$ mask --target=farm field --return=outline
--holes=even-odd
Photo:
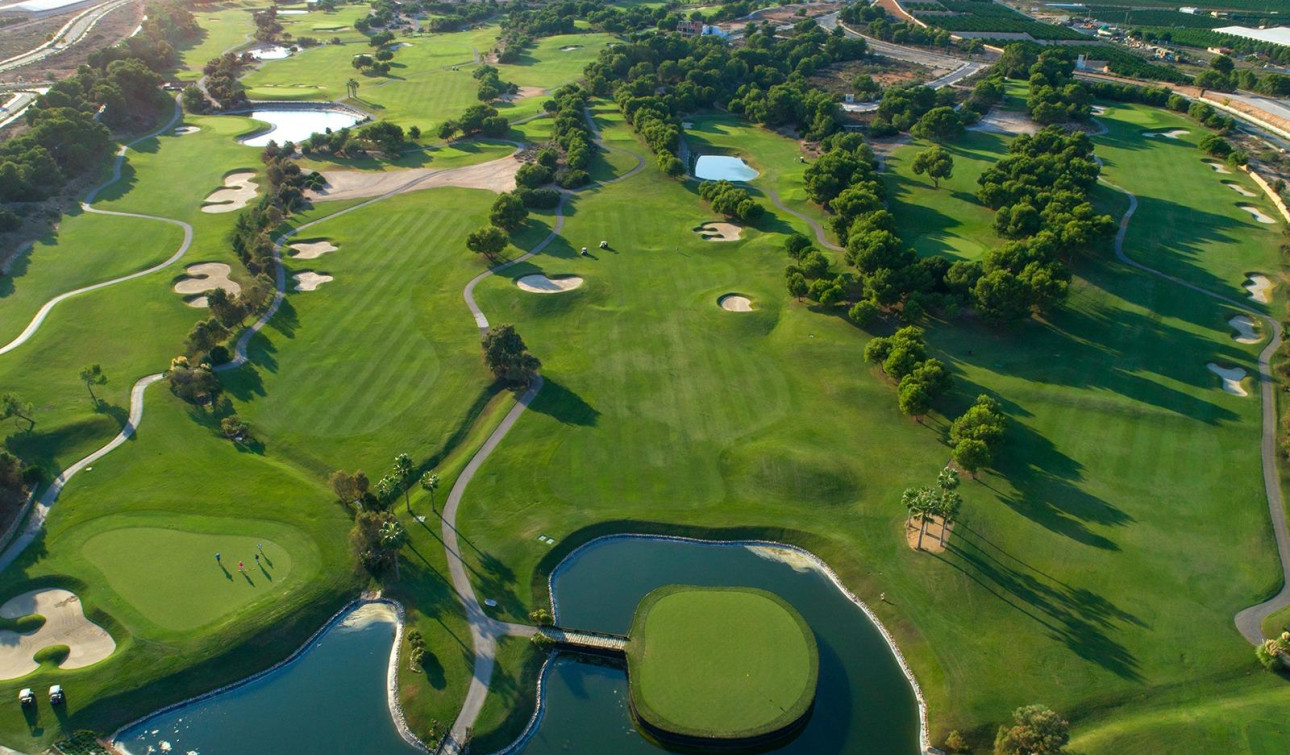
[[[379,595],[398,602],[402,627],[389,672],[409,735],[435,742],[472,704],[475,750],[502,749],[531,725],[544,648],[527,638],[559,612],[549,592],[559,563],[598,536],[620,533],[787,543],[820,558],[881,623],[925,700],[932,744],[958,729],[983,753],[1014,708],[1041,701],[1072,721],[1072,753],[1270,753],[1290,750],[1284,679],[1262,672],[1232,616],[1280,589],[1279,562],[1262,479],[1259,361],[1268,333],[1240,342],[1229,322],[1239,310],[1180,281],[1278,317],[1287,304],[1280,215],[1246,174],[1215,171],[1195,146],[1209,131],[1177,112],[1106,102],[1093,140],[1103,173],[1091,201],[1119,223],[1131,209],[1122,251],[1175,281],[1124,264],[1110,238],[1073,257],[1069,298],[1059,309],[1006,328],[989,327],[974,313],[923,318],[929,352],[953,373],[954,389],[917,420],[899,410],[896,383],[864,357],[867,344],[896,330],[895,316],[868,326],[787,293],[785,239],[831,219],[807,194],[808,144],[716,108],[678,118],[689,154],[738,156],[759,173],[746,188],[766,212],[746,223],[716,213],[693,178],[670,178],[610,97],[589,99],[590,182],[527,214],[495,255],[476,254],[472,234],[493,223],[499,183],[390,191],[400,176],[496,163],[506,180],[562,127],[542,104],[623,36],[594,32],[542,37],[498,73],[528,95],[497,107],[512,123],[506,139],[438,140],[436,127],[477,103],[475,71],[498,42],[500,16],[454,34],[407,33],[388,76],[359,74],[349,61],[370,46],[355,26],[367,4],[280,17],[291,35],[341,40],[258,65],[241,79],[254,101],[338,100],[423,135],[378,153],[300,156],[301,169],[387,187],[333,201],[323,198],[266,223],[280,267],[281,302],[263,323],[243,316],[245,358],[216,371],[223,393],[187,402],[164,379],[132,391],[138,379],[171,369],[195,323],[212,316],[175,290],[193,264],[227,265],[242,287],[254,280],[233,246],[239,213],[202,210],[227,179],[248,173],[258,202],[281,167],[238,139],[264,126],[241,115],[188,115],[128,148],[119,178],[33,246],[0,285],[0,388],[32,403],[32,424],[8,417],[0,441],[49,475],[75,470],[30,545],[5,566],[0,602],[39,588],[69,589],[116,644],[107,660],[0,680],[0,696],[63,684],[66,708],[0,706],[0,744],[33,753],[77,729],[109,733],[166,705],[245,678],[284,660],[350,602]],[[899,235],[922,258],[977,261],[1005,243],[975,191],[1015,137],[999,128],[970,130],[947,145],[954,173],[935,186],[912,165],[931,142],[910,137],[886,149],[880,176]],[[909,548],[902,491],[934,482],[950,460],[949,425],[983,393],[999,401],[1009,419],[1003,449],[989,469],[960,481],[964,507],[942,553]],[[811,641],[777,655],[733,643],[694,666],[681,659],[644,680],[656,705],[687,715],[685,697],[749,653],[751,674],[811,688],[830,650]],[[204,61],[248,38],[256,3],[199,9],[205,36],[180,51],[179,78],[196,82]],[[541,381],[509,391],[480,358],[481,328],[513,324],[541,365]],[[786,628],[732,592],[715,603],[757,625],[739,640],[776,645]],[[26,341],[15,341],[51,297],[157,266],[181,249],[188,230],[192,244],[167,267],[61,301]],[[766,719],[801,696],[712,704],[711,719]],[[377,578],[361,535],[372,506],[390,511],[377,536],[399,542]],[[653,638],[682,646],[721,639],[675,618]],[[380,500],[345,491],[336,471],[363,472]],[[134,434],[106,455],[73,466],[124,430]],[[708,240],[697,228],[727,220],[732,240]],[[1267,302],[1249,298],[1250,275],[1269,278]],[[574,286],[535,291],[528,275]],[[82,378],[86,365],[101,364],[107,384]],[[833,270],[850,270],[843,252],[825,250]],[[1238,370],[1235,393],[1211,365]],[[683,691],[666,688],[681,670],[695,678]],[[1263,623],[1268,632],[1290,621],[1285,610]],[[1021,107],[1013,84],[1005,107]]]

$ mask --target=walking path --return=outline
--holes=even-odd
[[[1267,616],[1290,605],[1290,539],[1276,459],[1277,449],[1277,416],[1275,387],[1269,363],[1282,343],[1283,329],[1277,318],[1255,310],[1238,301],[1154,269],[1132,259],[1125,254],[1123,247],[1130,221],[1138,206],[1137,197],[1127,190],[1104,179],[1100,179],[1105,185],[1126,195],[1131,203],[1120,222],[1114,245],[1115,254],[1122,263],[1220,301],[1262,321],[1272,335],[1268,345],[1258,356],[1262,410],[1261,456],[1265,491],[1283,573],[1283,586],[1279,593],[1267,601],[1247,608],[1237,613],[1234,620],[1237,628],[1247,641],[1256,645],[1264,640],[1261,623]]]
[[[51,310],[58,304],[72,297],[142,277],[164,269],[182,258],[189,248],[193,239],[193,227],[185,221],[158,216],[94,209],[91,204],[100,192],[120,179],[123,165],[127,150],[134,145],[168,131],[182,118],[182,112],[176,99],[175,111],[170,120],[158,130],[137,138],[121,146],[115,159],[112,177],[92,190],[81,204],[83,211],[94,214],[133,218],[163,222],[178,226],[183,230],[184,236],[182,243],[171,257],[156,265],[124,276],[76,289],[56,296],[43,305],[23,332],[12,341],[0,348],[0,355],[6,354],[25,344],[37,331],[44,322]]]

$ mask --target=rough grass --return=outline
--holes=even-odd
[[[628,672],[634,709],[648,724],[673,734],[703,738],[742,738],[769,734],[794,723],[808,710],[814,698],[819,663],[813,633],[796,611],[772,594],[754,590],[675,586],[655,591],[643,599],[633,622],[628,654]]]

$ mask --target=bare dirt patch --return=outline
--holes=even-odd
[[[728,294],[721,296],[718,300],[718,305],[724,310],[732,312],[749,312],[753,311],[752,302],[745,296],[734,294]]]
[[[46,621],[39,629],[29,633],[21,633],[5,630],[0,631],[0,679],[18,678],[36,670],[40,666],[32,658],[39,649],[55,645],[66,645],[71,650],[59,668],[70,669],[86,667],[105,659],[114,652],[116,645],[109,633],[86,617],[79,599],[75,594],[63,589],[38,589],[11,598],[0,609],[0,617],[14,619],[33,614],[44,616]]]
[[[327,185],[322,190],[306,192],[307,197],[314,201],[343,200],[379,196],[391,193],[403,193],[441,187],[477,188],[499,192],[507,192],[516,189],[515,175],[522,163],[510,156],[466,167],[444,170],[416,168],[378,172],[339,170],[322,173]]]
[[[240,285],[230,278],[231,267],[223,263],[200,263],[186,267],[186,276],[177,281],[173,287],[176,293],[189,297],[185,302],[190,306],[197,308],[210,307],[207,297],[202,294],[221,288],[234,297],[240,293]]]
[[[557,278],[550,278],[543,274],[530,274],[519,278],[514,283],[522,290],[533,293],[549,294],[569,291],[579,287],[585,282],[583,278],[576,276],[569,276]]]
[[[933,553],[941,553],[945,551],[954,528],[952,523],[946,528],[943,520],[937,516],[929,516],[926,522],[926,528],[922,531],[921,550]],[[917,520],[911,520],[905,524],[905,535],[908,546],[912,549],[919,550],[920,532],[923,524]],[[944,530],[944,538],[945,544],[942,544],[942,530]]]
[[[326,240],[322,240],[311,242],[298,242],[291,245],[293,252],[290,256],[293,259],[308,260],[318,258],[326,254],[337,251],[338,247]]]
[[[1039,125],[1032,120],[1023,112],[996,109],[991,110],[970,128],[974,130],[993,133],[1010,134],[1035,134],[1039,129]]]
[[[742,228],[736,225],[727,222],[713,221],[704,223],[695,229],[702,239],[710,241],[734,241],[741,239]]]
[[[317,290],[322,284],[334,280],[333,276],[310,271],[306,271],[292,275],[296,283],[293,289],[298,292],[307,292]]]
[[[202,212],[211,213],[224,213],[236,211],[242,209],[257,195],[257,185],[254,179],[255,175],[254,171],[239,171],[227,175],[224,179],[224,187],[216,190],[208,196],[201,208]]]

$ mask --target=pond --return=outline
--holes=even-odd
[[[242,140],[242,144],[255,147],[265,147],[271,140],[281,144],[286,141],[299,142],[316,133],[323,133],[329,128],[334,131],[355,125],[361,119],[356,115],[347,111],[323,109],[309,109],[266,108],[254,110],[245,116],[270,124],[270,129]]]
[[[279,60],[289,58],[293,53],[291,49],[283,46],[274,46],[270,47],[254,49],[249,51],[250,55],[257,60]]]
[[[207,755],[275,755],[281,753],[380,753],[384,755],[408,755],[422,752],[403,741],[392,720],[387,701],[387,675],[396,624],[394,612],[387,604],[371,603],[357,607],[317,638],[296,661],[249,683],[208,698],[150,718],[117,735],[117,745],[131,755],[168,752]]]
[[[915,693],[881,632],[812,559],[790,549],[628,537],[599,540],[575,553],[556,573],[553,586],[561,626],[620,633],[628,632],[638,601],[656,587],[671,584],[750,586],[768,590],[787,600],[801,613],[816,634],[820,656],[820,673],[815,707],[805,728],[795,739],[771,751],[788,755],[829,755],[847,753],[918,754],[921,730]],[[532,736],[514,751],[530,755],[614,753],[618,755],[655,755],[664,750],[638,734],[628,710],[628,686],[624,669],[585,662],[564,654],[551,663],[545,673],[544,714]]]
[[[758,177],[759,173],[738,157],[717,155],[702,155],[697,158],[694,169],[695,177],[705,180],[726,180],[734,182],[746,182]]]

